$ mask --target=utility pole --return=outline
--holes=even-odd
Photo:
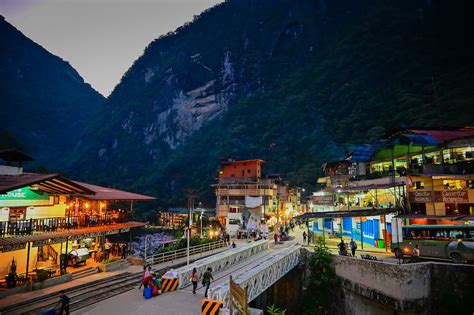
[[[188,205],[188,225],[186,230],[187,242],[187,265],[189,265],[190,257],[190,239],[191,235],[192,218],[194,207],[194,200],[196,197],[195,191],[191,189],[187,189]]]

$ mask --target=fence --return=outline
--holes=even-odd
[[[183,248],[178,250],[166,252],[161,253],[150,256],[145,257],[146,265],[154,265],[169,261],[172,261],[177,259],[182,258],[187,256],[187,248]],[[189,250],[189,256],[193,255],[211,251],[217,249],[227,246],[224,241],[218,241],[216,242],[208,243],[190,247]]]

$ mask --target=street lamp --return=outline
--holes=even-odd
[[[144,260],[144,264],[146,267],[147,252],[147,240],[149,236],[150,235],[145,235],[145,246],[144,257],[145,255]]]

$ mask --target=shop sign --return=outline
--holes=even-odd
[[[19,244],[5,245],[1,247],[1,252],[7,252],[19,250],[27,248],[26,247],[26,243],[21,243],[23,244]]]
[[[441,198],[442,202],[450,203],[465,202],[469,202],[468,191],[464,190],[457,190],[453,191],[446,191],[438,192]],[[439,196],[434,195],[437,197]]]
[[[45,240],[40,240],[34,241],[32,242],[32,246],[35,247],[43,246],[48,245],[49,241],[48,239],[43,239]]]
[[[51,239],[51,243],[53,244],[62,243],[60,242],[65,242],[67,238],[65,237],[61,237],[59,238],[55,238]]]
[[[468,191],[464,190],[453,190],[451,191],[435,191],[434,194],[430,191],[420,191],[410,192],[410,202],[421,203],[435,202],[454,203],[458,203],[469,202]]]
[[[128,228],[126,228],[120,229],[121,234],[122,233],[131,231],[130,230],[129,226]]]
[[[33,191],[28,188],[21,188],[9,192],[5,194],[0,194],[0,200],[49,200],[49,195],[45,193]]]
[[[72,235],[68,237],[70,238],[68,239],[73,240],[77,240],[81,238],[81,235]]]
[[[333,196],[331,195],[324,195],[320,196],[312,196],[312,201],[314,204],[323,205],[333,205]]]
[[[105,232],[105,235],[119,234],[120,232],[120,230],[118,229],[114,229],[116,230],[109,230]]]
[[[410,202],[418,203],[421,203],[432,202],[432,193],[429,191],[416,191],[414,192],[409,192]]]

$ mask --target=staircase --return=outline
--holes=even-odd
[[[98,272],[97,269],[90,267],[84,269],[72,272],[72,279],[73,281],[78,279],[86,277],[97,273]]]

